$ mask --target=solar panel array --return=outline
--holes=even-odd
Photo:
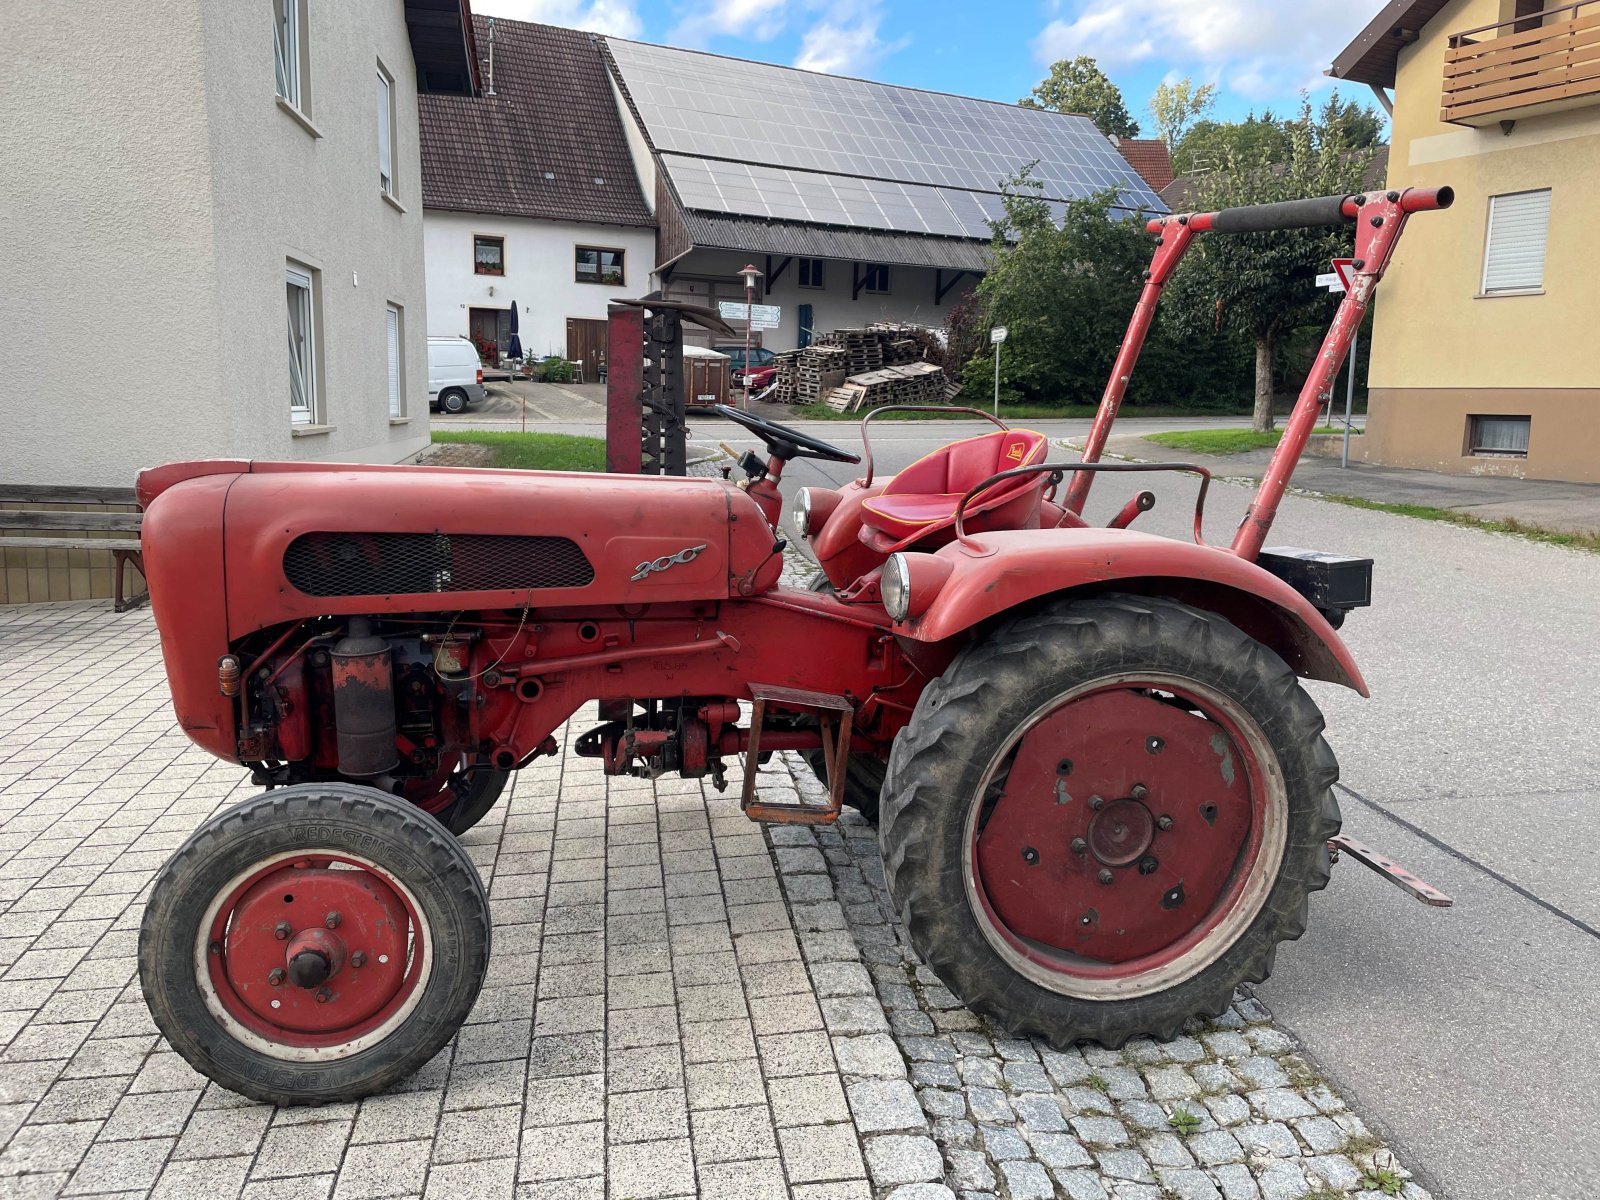
[[[1088,119],[616,39],[606,42],[644,124],[686,207],[741,215],[987,239],[990,221],[1001,216],[1000,187],[1026,167],[1059,214],[1066,202],[1111,190],[1120,208],[1164,212],[1159,199]]]

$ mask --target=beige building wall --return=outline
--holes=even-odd
[[[1600,481],[1600,243],[1589,219],[1600,210],[1600,105],[1518,119],[1508,134],[1497,123],[1478,130],[1440,121],[1443,72],[1449,35],[1508,17],[1503,0],[1453,0],[1399,56],[1388,185],[1392,187],[1450,185],[1457,194],[1453,209],[1412,217],[1378,297],[1370,375],[1370,414],[1362,454],[1371,461],[1439,470]],[[1537,294],[1481,294],[1491,196],[1541,188],[1552,189],[1544,288]],[[1532,418],[1527,459],[1470,456],[1466,426],[1470,415],[1527,415]]]

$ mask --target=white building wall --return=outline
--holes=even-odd
[[[470,308],[506,308],[515,300],[519,310],[519,334],[525,352],[539,356],[567,354],[566,323],[567,318],[605,319],[608,303],[619,298],[638,298],[651,290],[655,229],[461,213],[429,209],[423,222],[428,294],[427,332],[431,336],[467,336]],[[624,283],[619,287],[575,281],[575,248],[580,245],[624,250]],[[474,272],[474,237],[479,235],[505,238],[505,275],[479,275]]]
[[[316,137],[275,102],[271,5],[176,0],[110,6],[90,0],[14,0],[7,13],[8,50],[0,59],[0,158],[7,181],[0,191],[0,363],[7,436],[0,442],[0,479],[25,483],[128,485],[143,466],[184,458],[225,456],[399,461],[427,443],[424,293],[414,70],[401,3],[391,0],[309,4],[310,103]],[[324,433],[291,436],[283,266],[291,256],[321,271],[320,354]],[[380,58],[394,78],[400,211],[382,199],[378,187],[375,72]],[[389,424],[383,312],[390,301],[403,305],[409,423]]]
[[[825,260],[823,289],[801,288],[798,282],[798,258],[785,268],[775,285],[763,280],[765,295],[757,294],[756,302],[778,305],[783,311],[778,329],[762,331],[753,342],[778,351],[799,346],[799,305],[811,304],[814,331],[820,334],[840,328],[858,328],[877,320],[909,322],[941,328],[950,310],[978,281],[971,273],[958,281],[941,303],[935,303],[936,271],[932,268],[891,266],[889,295],[862,294],[852,300],[852,262],[845,260]],[[765,273],[767,267],[766,256],[723,251],[696,250],[678,262],[668,286],[671,295],[715,299],[744,297],[738,271],[749,262]],[[943,277],[947,283],[955,271],[946,270]],[[685,335],[703,341],[697,330]],[[773,255],[774,271],[783,259]],[[743,321],[732,321],[734,325],[742,331]]]

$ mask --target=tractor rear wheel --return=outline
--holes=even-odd
[[[432,778],[415,780],[405,788],[404,796],[433,816],[458,838],[484,818],[497,802],[509,779],[509,772],[485,766],[462,767],[459,757],[451,756],[442,761],[440,771]]]
[[[1116,1048],[1135,1035],[1173,1038],[1191,1016],[1220,1014],[1239,984],[1267,978],[1279,943],[1302,935],[1310,893],[1328,884],[1328,839],[1339,830],[1335,759],[1322,737],[1323,718],[1284,660],[1219,616],[1161,598],[1107,595],[1057,602],[1008,622],[968,648],[923,694],[889,761],[880,834],[889,889],[915,948],[955,995],[1018,1034],[1038,1034],[1060,1049],[1081,1038]]]
[[[877,758],[858,750],[849,756],[846,767],[843,803],[857,809],[868,823],[875,825],[879,822],[880,799],[888,764]],[[803,757],[819,781],[828,786],[824,752],[820,749],[800,751]],[[820,593],[832,593],[835,589],[827,577],[819,571],[807,586],[810,591]]]
[[[140,930],[138,957],[142,991],[158,1028],[191,1065],[214,1081],[255,1100],[278,1104],[318,1104],[356,1099],[399,1083],[429,1060],[455,1035],[477,999],[489,958],[490,918],[485,888],[464,849],[435,819],[405,801],[368,787],[328,782],[275,789],[226,810],[201,825],[158,873]]]

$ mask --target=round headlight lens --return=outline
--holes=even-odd
[[[798,536],[802,539],[809,539],[812,506],[809,488],[800,488],[791,505],[791,522]]]
[[[903,555],[897,553],[890,556],[882,569],[880,577],[880,592],[886,612],[897,622],[904,621],[909,611],[911,593],[909,571]]]

